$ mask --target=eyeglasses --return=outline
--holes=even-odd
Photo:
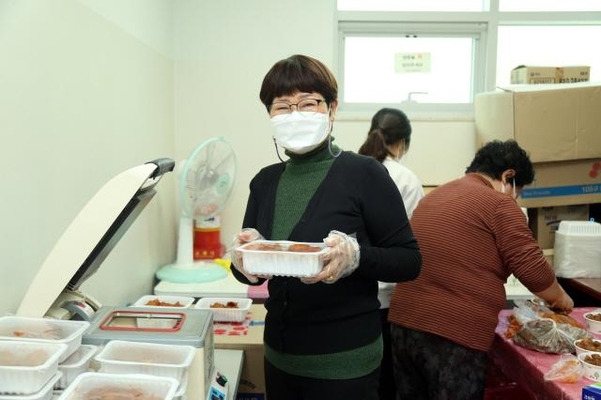
[[[279,102],[275,102],[270,105],[268,110],[271,116],[281,115],[288,114],[292,113],[292,107],[295,106],[298,112],[302,112],[311,113],[315,113],[319,112],[319,108],[321,104],[326,101],[324,99],[310,98],[306,98],[296,103]]]

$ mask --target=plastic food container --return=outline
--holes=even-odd
[[[187,308],[191,307],[194,302],[194,297],[178,296],[149,295],[148,295],[144,295],[131,306],[138,307],[158,307],[168,309],[178,309]]]
[[[0,341],[0,394],[14,394],[27,395],[39,392],[56,373],[58,365],[58,361],[61,356],[67,349],[67,344],[58,344],[14,341]]]
[[[297,242],[287,241],[276,241],[258,240],[253,242],[245,244],[236,249],[242,252],[244,267],[249,273],[256,275],[271,275],[301,277],[309,277],[317,274],[323,269],[323,263],[319,258],[326,251],[324,243]],[[298,246],[301,247],[300,251],[293,249]],[[308,249],[315,250],[319,249],[319,251],[305,251]]]
[[[26,342],[34,342],[58,344],[66,344],[67,348],[58,361],[60,363],[64,361],[80,347],[83,334],[90,324],[86,321],[59,320],[55,319],[11,316],[0,317],[0,340],[14,340]]]
[[[179,383],[185,384],[187,380],[187,374],[195,355],[196,347],[185,345],[177,345],[113,340],[108,342],[100,352],[93,358],[99,363],[99,372],[119,374],[145,374],[173,378]]]
[[[588,312],[583,315],[587,326],[587,329],[591,332],[597,335],[601,335],[601,308],[593,311]]]
[[[583,353],[587,353],[593,351],[601,351],[601,340],[591,339],[581,339],[574,341],[574,346],[576,350],[576,355],[579,355]],[[590,347],[592,348],[587,348],[587,343],[592,346]],[[598,350],[593,350],[595,349],[600,349]]]
[[[54,388],[58,390],[64,389],[71,384],[78,375],[88,371],[92,357],[97,352],[98,347],[94,345],[81,345],[77,351],[70,356],[62,363],[58,365],[58,370],[62,373],[62,377],[56,384]]]
[[[87,372],[79,375],[69,387],[62,393],[58,399],[63,400],[72,400],[112,398],[129,399],[144,400],[172,400],[178,386],[178,381],[172,378],[130,374],[112,374]]]
[[[252,299],[248,298],[212,298],[206,297],[204,298],[200,298],[194,306],[195,309],[209,310],[212,311],[214,321],[223,322],[240,322],[245,320],[247,312],[252,304]]]
[[[577,356],[583,365],[584,377],[590,380],[597,382],[601,382],[601,366],[592,364],[592,363],[586,361],[586,357],[593,357],[597,358],[601,361],[601,352],[590,352],[586,353],[583,353]]]
[[[54,375],[38,392],[26,395],[20,394],[16,394],[0,395],[0,400],[48,400],[52,399],[53,395],[53,388],[57,381],[61,378],[62,374],[60,371],[56,371]]]

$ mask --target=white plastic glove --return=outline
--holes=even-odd
[[[324,241],[327,247],[327,251],[320,256],[324,264],[322,271],[313,277],[301,278],[304,283],[314,283],[322,281],[327,284],[331,284],[349,275],[359,266],[360,254],[359,244],[355,238],[338,231],[331,231],[328,236]]]
[[[232,245],[231,249],[232,257],[232,265],[248,279],[252,283],[258,282],[258,277],[249,273],[244,269],[243,264],[243,259],[242,252],[237,250],[240,246],[253,241],[260,240],[264,239],[262,235],[254,228],[244,228],[238,233],[234,236]]]

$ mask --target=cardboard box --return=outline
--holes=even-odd
[[[549,162],[595,158],[601,156],[601,84],[581,83],[578,84],[518,86],[499,91],[476,94],[475,100],[475,119],[478,144],[482,144],[495,139],[502,140],[515,139],[529,154],[532,162]]]
[[[532,185],[526,186],[518,199],[518,204],[522,207],[531,208],[601,203],[601,159],[589,159],[591,160],[568,161],[553,163],[539,163],[534,165],[535,171],[535,180]]]
[[[547,66],[528,66],[522,65],[515,68],[511,71],[511,84],[533,84],[556,83],[565,83],[588,82],[590,78],[590,66],[565,66],[561,67]]]
[[[237,394],[236,400],[266,400],[265,389],[264,364],[264,350],[263,341],[264,325],[266,310],[263,304],[254,304],[250,306],[251,318],[250,326],[246,335],[238,335],[234,336],[226,335],[215,335],[214,340],[215,348],[220,349],[235,349],[244,351],[244,359]]]
[[[582,400],[601,400],[601,383],[593,383],[595,384],[588,385],[583,387],[582,390]]]
[[[528,215],[530,228],[542,249],[552,249],[554,246],[555,232],[557,231],[559,224],[562,220],[576,220],[585,221],[589,219],[589,204],[584,205],[559,206],[528,209]]]

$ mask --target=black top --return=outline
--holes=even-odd
[[[378,281],[398,282],[416,279],[421,267],[421,255],[409,224],[400,193],[384,167],[374,159],[344,151],[335,161],[310,201],[301,219],[290,233],[289,241],[322,242],[332,230],[337,230],[357,237],[360,247],[360,265],[355,272],[333,284],[306,284],[294,277],[274,277],[268,282],[269,296],[265,304],[267,311],[264,341],[267,345],[280,352],[302,355],[330,353],[354,349],[372,343],[381,335],[381,324],[379,318]],[[250,191],[243,227],[257,229],[266,239],[270,239],[277,185],[286,164],[279,163],[264,168],[251,180]],[[248,280],[234,268],[234,276],[241,282],[249,284]]]

